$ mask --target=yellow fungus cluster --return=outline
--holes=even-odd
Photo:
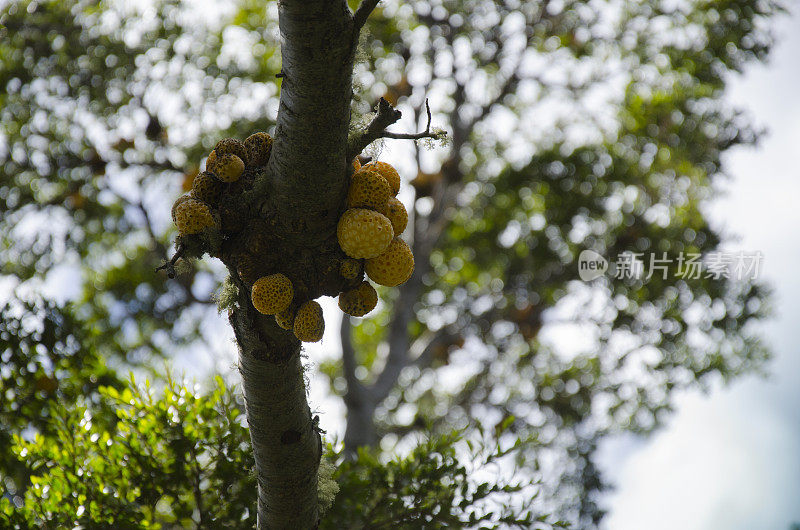
[[[353,175],[348,192],[347,201],[348,208],[366,208],[374,210],[379,210],[383,208],[392,195],[392,191],[389,185],[386,181],[378,172],[362,168]]]
[[[245,168],[244,161],[237,156],[232,154],[219,154],[214,157],[213,163],[207,165],[207,169],[212,173],[220,180],[227,183],[234,182],[238,180],[242,174]]]
[[[375,257],[381,254],[388,246],[394,236],[390,220],[376,211],[360,208],[353,208],[346,211],[341,217],[337,226],[337,235],[340,246],[345,253],[352,258],[361,259]]]
[[[343,312],[351,316],[360,317],[365,315],[374,309],[377,304],[378,298],[377,292],[368,281],[363,281],[357,288],[343,292],[339,296],[338,305]]]
[[[222,239],[224,245],[242,245],[243,249],[231,254],[232,263],[227,262],[233,273],[249,290],[252,308],[265,315],[273,315],[278,326],[291,331],[302,342],[315,342],[322,339],[325,327],[322,309],[319,303],[311,298],[304,276],[270,270],[272,262],[263,260],[264,251],[273,243],[269,231],[259,230],[258,220],[249,219],[236,196],[252,188],[256,169],[267,165],[272,151],[273,139],[266,133],[258,132],[241,141],[230,138],[219,141],[206,159],[206,169],[191,179],[191,191],[177,199],[172,208],[172,217],[185,243],[212,228],[204,237]],[[396,286],[408,280],[414,270],[414,258],[408,245],[399,237],[408,225],[408,214],[402,202],[397,199],[401,181],[399,174],[390,164],[376,161],[363,164],[356,157],[347,169],[351,177],[346,200],[346,209],[337,223],[337,240],[345,256],[342,260],[335,253],[332,264],[338,267],[339,280],[336,280],[336,268],[326,270],[333,272],[336,290],[340,290],[338,305],[343,312],[354,317],[365,316],[377,306],[378,294],[369,280],[382,286]],[[238,235],[247,226],[247,234]],[[298,281],[296,289],[291,279]]]
[[[349,280],[355,279],[361,271],[362,265],[359,260],[349,258],[342,261],[340,265],[340,273],[342,277]]]
[[[193,198],[210,206],[217,206],[224,190],[224,183],[216,178],[211,172],[206,171],[197,175],[194,179],[192,184],[192,188],[190,193]]]
[[[275,319],[277,324],[282,328],[288,330],[293,330],[294,314],[290,307],[280,312],[275,314]]]
[[[271,152],[273,141],[269,134],[262,132],[257,132],[248,137],[244,142],[244,147],[246,151],[246,161],[248,166],[259,167],[266,165]]]
[[[179,197],[174,203],[171,210],[172,219],[174,223],[177,223],[177,219],[176,215],[178,207],[184,202],[192,198],[190,194],[184,194]]]
[[[389,185],[392,191],[392,195],[396,196],[399,192],[401,181],[399,174],[394,167],[387,163],[378,161],[373,161],[364,165],[361,169],[375,171],[383,177]]]
[[[186,198],[179,198],[180,202],[176,201],[173,215],[177,227],[180,233],[189,235],[199,233],[205,229],[214,226],[215,221],[211,211],[208,205],[197,200],[188,197]]]
[[[408,280],[414,269],[414,259],[410,248],[399,236],[407,228],[408,214],[403,204],[396,196],[399,192],[401,180],[397,171],[389,163],[374,161],[361,166],[357,159],[352,163],[355,171],[350,182],[347,198],[347,209],[340,217],[337,228],[337,236],[340,247],[349,258],[341,262],[340,275],[349,281],[357,278],[363,268],[369,278],[379,285],[396,286]],[[339,307],[346,314],[359,317],[368,314],[377,304],[377,293],[367,280],[355,287],[339,294]]]
[[[222,197],[242,190],[230,187],[230,183],[238,182],[248,167],[257,167],[265,164],[269,157],[272,141],[267,133],[260,132],[252,135],[243,142],[232,138],[227,138],[219,141],[206,159],[206,171],[197,174],[191,182],[191,192],[176,199],[172,209],[172,218],[182,236],[189,236],[201,233],[207,228],[216,227],[226,231],[238,226],[236,215],[240,213],[229,204],[222,204]]]
[[[408,214],[403,204],[395,197],[390,197],[381,213],[388,218],[392,226],[395,235],[402,233],[406,228],[408,221]]]
[[[292,301],[294,293],[292,282],[288,277],[281,273],[277,273],[268,276],[262,277],[255,281],[251,290],[251,299],[254,307],[263,314],[272,315],[285,311],[290,305]]]
[[[411,250],[405,241],[395,237],[391,242],[386,251],[377,257],[366,260],[365,265],[365,270],[370,279],[381,285],[392,287],[403,283],[408,280],[412,273],[414,268],[414,258]]]

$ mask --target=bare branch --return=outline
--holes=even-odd
[[[425,104],[427,116],[427,122],[425,130],[421,132],[412,134],[394,133],[385,130],[380,137],[395,139],[409,139],[416,140],[426,138],[438,139],[446,136],[446,132],[442,131],[437,131],[431,132],[430,125],[431,127],[431,114],[428,99],[426,99]]]
[[[377,113],[364,131],[354,137],[350,138],[347,155],[347,160],[351,160],[361,153],[362,150],[373,141],[378,138],[380,134],[385,128],[399,120],[403,114],[398,110],[394,109],[388,101],[383,98],[379,100]]]
[[[381,0],[363,0],[354,14],[353,18],[355,31],[358,32],[365,24],[369,16]]]
[[[431,131],[431,113],[428,100],[426,98],[427,125],[424,131],[417,133],[396,133],[384,130],[390,125],[399,120],[402,115],[400,111],[396,109],[383,98],[381,98],[378,105],[378,111],[375,117],[361,134],[352,139],[348,151],[348,160],[354,158],[368,145],[374,141],[381,138],[418,140],[426,138],[439,139],[446,137],[447,132],[440,130]]]

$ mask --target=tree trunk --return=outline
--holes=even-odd
[[[283,81],[272,155],[264,172],[257,177],[253,195],[253,215],[267,218],[282,243],[279,259],[282,268],[294,271],[295,295],[299,302],[339,292],[321,271],[328,271],[336,248],[336,226],[347,190],[346,155],[350,116],[351,82],[357,30],[346,2],[339,0],[284,0],[278,3]],[[239,348],[239,364],[258,479],[258,528],[314,528],[320,523],[317,502],[317,477],[322,444],[308,405],[300,355],[300,343],[291,332],[278,327],[273,318],[262,315],[253,308],[246,285],[239,283],[239,302],[229,315]]]
[[[282,0],[279,5],[283,81],[272,155],[264,172],[256,178],[252,204],[255,214],[267,218],[282,244],[279,260],[283,268],[294,271],[295,295],[301,301],[338,293],[339,286],[326,280],[325,272],[336,259],[336,227],[347,189],[346,159],[353,60],[358,28],[344,0]],[[317,497],[317,476],[321,451],[321,441],[307,401],[299,343],[292,333],[278,327],[273,318],[259,314],[252,306],[246,285],[239,283],[239,305],[229,313],[240,351],[240,370],[258,479],[258,529],[313,528],[319,524]]]
[[[247,408],[247,416],[256,466],[258,485],[258,529],[313,528],[318,524],[317,491],[317,472],[322,449],[321,440],[313,422],[307,400],[300,355],[300,344],[294,337],[277,327],[273,319],[262,315],[244,304],[231,312],[230,318],[239,346],[239,368],[243,381],[243,391]]]
[[[335,230],[347,190],[346,156],[352,93],[352,75],[355,37],[353,20],[346,2],[325,0],[282,0],[279,4],[283,80],[273,148],[267,171],[272,177],[273,197],[283,205],[281,218],[277,220],[298,244],[313,248],[330,236],[330,230]]]
[[[340,331],[342,349],[343,369],[347,385],[344,401],[347,409],[346,422],[346,431],[344,437],[344,443],[346,454],[350,457],[355,456],[357,448],[363,446],[374,446],[378,441],[378,437],[374,422],[374,415],[376,403],[365,387],[358,380],[355,375],[356,362],[354,348],[352,342],[352,325],[348,316],[343,316]]]

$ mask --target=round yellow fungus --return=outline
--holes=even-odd
[[[224,182],[234,182],[239,179],[244,170],[244,163],[242,159],[235,155],[231,154],[218,154],[215,158],[212,164],[207,164],[207,170],[211,172],[220,180]]]
[[[246,151],[246,164],[251,167],[257,167],[264,166],[270,157],[273,140],[270,135],[264,132],[258,132],[251,135],[245,139],[244,144]]]
[[[217,143],[214,150],[217,156],[229,154],[233,155],[243,160],[245,160],[247,156],[247,150],[243,142],[233,138],[224,138]]]
[[[338,304],[341,310],[345,313],[352,316],[360,317],[365,315],[375,308],[378,298],[377,292],[368,281],[365,281],[355,289],[340,293]]]
[[[196,234],[209,227],[215,224],[211,211],[207,205],[197,200],[189,198],[177,205],[175,209],[175,223],[179,231],[183,235],[187,235]]]
[[[355,279],[359,273],[361,269],[361,265],[359,261],[354,259],[347,258],[341,262],[340,267],[340,275],[344,278],[350,280]]]
[[[388,200],[393,195],[389,185],[386,181],[378,172],[364,169],[361,169],[353,175],[350,185],[347,198],[347,204],[348,208],[367,208],[375,210],[382,210],[385,206]]]
[[[390,186],[393,195],[396,196],[399,191],[401,182],[399,174],[393,166],[385,162],[373,161],[362,166],[362,169],[370,169],[378,172],[387,182]]]
[[[216,206],[218,203],[224,189],[224,184],[215,177],[212,173],[205,171],[195,177],[192,185],[191,196],[195,199],[205,203],[211,206]]]
[[[174,203],[171,210],[171,214],[173,222],[177,222],[176,216],[176,212],[179,205],[188,200],[192,198],[190,194],[186,194],[179,196]]]
[[[317,342],[322,339],[324,332],[324,323],[323,312],[320,304],[315,301],[309,301],[300,306],[294,319],[293,330],[296,337],[303,342]]]
[[[387,202],[385,209],[381,212],[389,219],[392,225],[395,236],[399,236],[406,228],[408,221],[408,214],[402,202],[392,196]]]
[[[287,309],[291,303],[293,296],[293,287],[290,279],[283,274],[279,273],[259,278],[253,285],[251,292],[251,297],[253,305],[261,314],[273,315]]]
[[[380,255],[374,258],[365,260],[365,270],[369,278],[380,285],[392,287],[402,284],[409,279],[414,269],[414,259],[412,251],[409,247],[402,239],[394,238],[386,250]]]
[[[371,258],[380,255],[388,246],[394,236],[391,224],[388,218],[377,212],[365,209],[349,209],[341,217],[338,223],[337,230],[338,241],[342,249],[351,258]]]
[[[280,312],[275,314],[275,319],[277,324],[282,328],[288,330],[292,330],[294,321],[294,310],[293,312],[290,307]]]

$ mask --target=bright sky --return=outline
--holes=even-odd
[[[779,42],[768,65],[750,69],[734,83],[730,100],[748,109],[759,125],[768,127],[768,134],[757,149],[740,149],[726,158],[733,179],[726,187],[730,195],[716,201],[711,211],[726,230],[742,237],[732,247],[739,250],[764,252],[764,276],[774,289],[774,317],[765,328],[765,335],[773,347],[775,356],[765,380],[750,376],[704,396],[695,392],[680,397],[677,412],[662,431],[644,441],[627,437],[606,443],[602,448],[601,465],[618,488],[609,496],[610,512],[605,527],[614,530],[788,530],[792,522],[800,522],[800,331],[800,275],[797,271],[800,255],[796,227],[800,225],[800,209],[797,204],[800,178],[800,164],[796,163],[800,144],[800,107],[797,103],[797,90],[800,85],[800,12],[796,11],[779,25]]]

